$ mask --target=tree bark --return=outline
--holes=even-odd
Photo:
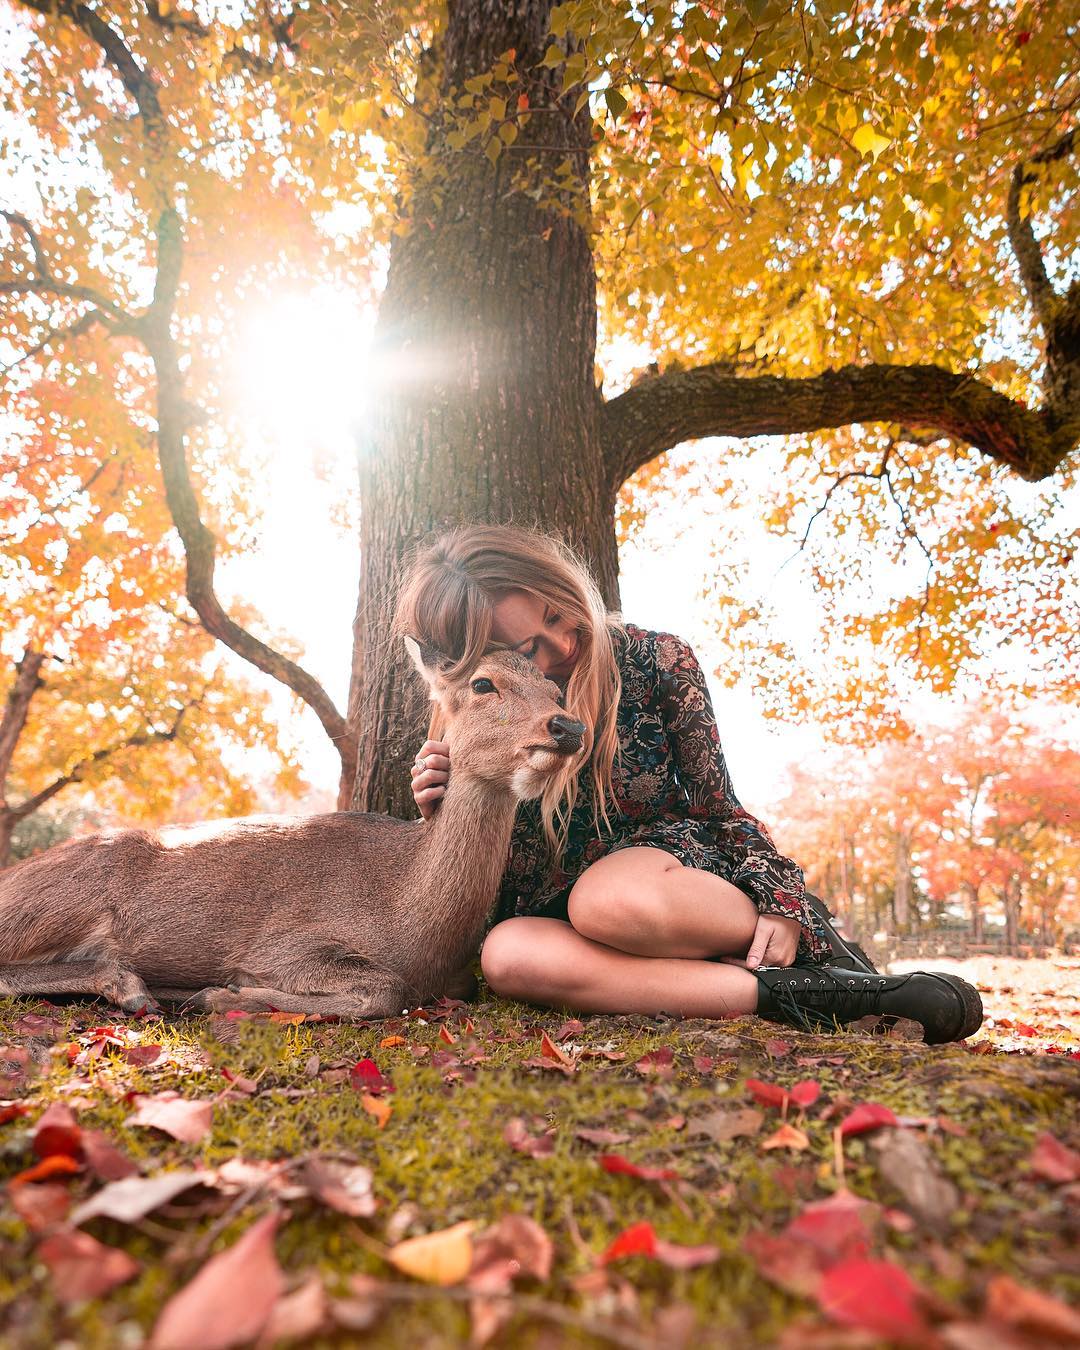
[[[1004,892],[1004,905],[1006,925],[1005,942],[1007,954],[1014,955],[1018,952],[1019,938],[1020,878],[1015,873],[1006,884]]]
[[[616,487],[605,472],[600,434],[600,398],[594,382],[596,303],[594,266],[587,233],[590,121],[587,109],[574,113],[575,94],[561,96],[561,72],[537,67],[546,49],[550,4],[545,0],[509,5],[490,0],[461,0],[451,5],[441,58],[440,97],[445,102],[469,77],[489,70],[496,58],[512,47],[523,90],[534,110],[521,135],[528,148],[509,147],[493,165],[474,145],[452,152],[433,122],[424,179],[414,186],[411,228],[393,247],[387,288],[380,307],[373,411],[360,446],[361,580],[355,627],[349,723],[358,730],[361,760],[352,801],[357,808],[414,817],[408,770],[426,728],[426,697],[402,652],[389,648],[386,637],[405,550],[432,530],[474,521],[531,524],[560,532],[590,561],[609,606],[618,605],[617,560],[613,526]],[[559,211],[543,210],[525,193],[532,183],[550,193],[551,172],[564,160],[575,169]]]
[[[906,933],[910,927],[911,907],[911,876],[910,839],[904,831],[897,835],[895,849],[895,869],[893,911],[894,921],[897,935]]]
[[[984,940],[983,913],[979,897],[979,887],[973,883],[967,883],[965,887],[969,897],[969,908],[971,931],[971,941],[976,944],[981,944]]]

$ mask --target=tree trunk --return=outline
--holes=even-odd
[[[1004,903],[1006,926],[1006,952],[1011,955],[1017,954],[1018,946],[1020,895],[1020,877],[1014,874],[1007,882],[1004,893]]]
[[[413,185],[410,231],[395,241],[378,323],[371,417],[358,448],[361,504],[361,579],[355,629],[349,721],[359,732],[360,760],[352,801],[356,808],[414,817],[408,768],[427,727],[426,697],[402,653],[387,646],[386,635],[404,552],[431,530],[466,522],[512,522],[561,531],[591,562],[609,606],[618,604],[614,511],[617,486],[604,466],[599,427],[600,395],[594,384],[596,307],[594,267],[587,232],[590,120],[587,108],[574,115],[574,99],[561,98],[561,71],[534,68],[546,49],[550,0],[524,0],[510,7],[492,0],[457,0],[438,53],[441,106],[471,76],[489,70],[497,57],[513,47],[522,83],[506,90],[518,106],[523,91],[532,113],[515,143],[492,164],[476,140],[457,153],[447,149],[437,115],[432,122],[423,176]],[[550,184],[559,163],[573,166],[557,210],[543,210],[520,189]]]
[[[969,896],[969,907],[971,931],[971,941],[975,944],[981,944],[984,940],[983,912],[981,907],[979,895],[979,887],[972,883],[967,883],[965,887]]]
[[[910,842],[907,834],[902,831],[896,837],[893,912],[896,934],[899,935],[908,932],[911,916],[911,875]]]

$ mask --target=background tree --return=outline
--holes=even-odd
[[[625,5],[468,0],[442,5],[324,3],[239,17],[118,4],[106,14],[70,0],[24,2],[49,58],[19,90],[20,107],[63,138],[93,141],[126,221],[113,248],[89,247],[87,205],[45,202],[34,222],[22,221],[7,294],[62,302],[67,323],[96,322],[141,346],[156,379],[156,436],[170,508],[188,554],[187,594],[208,629],[303,695],[341,749],[346,781],[357,732],[365,751],[352,798],[359,805],[408,810],[407,766],[422,719],[422,699],[380,640],[403,549],[430,528],[464,519],[529,518],[566,532],[591,558],[610,602],[617,599],[614,511],[624,484],[663,453],[693,437],[791,435],[785,466],[793,484],[821,466],[830,511],[855,492],[846,520],[872,537],[890,510],[898,545],[954,556],[967,590],[942,582],[849,617],[851,624],[945,675],[965,660],[963,644],[983,568],[1004,573],[1023,635],[1041,632],[1021,586],[1063,574],[1072,547],[1055,514],[1080,429],[1080,289],[1068,269],[1075,238],[1076,7],[1012,4],[987,10],[944,0],[889,11],[867,4]],[[380,304],[373,404],[360,441],[361,580],[348,728],[313,680],[229,618],[213,593],[213,540],[187,469],[202,432],[192,371],[203,334],[187,279],[225,190],[237,202],[282,171],[310,211],[321,193],[368,205],[372,241],[391,238],[389,272]],[[636,339],[656,365],[624,389],[598,390],[594,366],[598,315],[606,335]],[[964,501],[994,502],[1013,477],[1047,485],[1030,498],[1022,529],[988,506],[972,530],[960,524]],[[1049,623],[1055,652],[1074,652],[1075,628]],[[22,340],[42,314],[27,302],[14,324]],[[927,545],[912,515],[915,507],[941,524]]]

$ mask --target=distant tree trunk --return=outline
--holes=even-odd
[[[362,572],[355,631],[349,722],[359,730],[360,763],[353,795],[354,807],[415,817],[408,768],[427,725],[427,699],[402,653],[386,648],[385,634],[404,551],[431,529],[478,521],[531,524],[562,531],[592,564],[609,606],[618,604],[614,509],[618,485],[605,467],[600,437],[601,400],[595,382],[596,295],[594,266],[587,231],[591,115],[561,95],[561,73],[539,67],[547,42],[551,0],[506,5],[493,0],[460,0],[452,5],[438,58],[443,99],[512,47],[529,106],[539,110],[525,128],[535,169],[512,147],[494,165],[474,146],[456,154],[445,147],[437,118],[432,121],[427,158],[439,172],[414,185],[411,231],[393,243],[388,281],[379,312],[373,413],[359,449]],[[543,210],[518,188],[550,179],[564,160],[574,168],[561,211]]]
[[[900,831],[896,837],[893,909],[893,916],[897,935],[902,934],[909,930],[911,919],[911,898],[912,894],[910,844],[910,836],[904,831]]]
[[[970,882],[965,884],[964,889],[968,892],[971,935],[971,941],[975,944],[981,944],[984,940],[984,918],[982,908],[980,903],[979,886]]]
[[[1006,923],[1006,950],[1008,954],[1017,954],[1019,944],[1020,877],[1015,872],[1006,884],[1003,897]]]

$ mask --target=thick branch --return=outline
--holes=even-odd
[[[732,375],[729,367],[709,365],[645,378],[603,406],[602,433],[612,485],[617,488],[642,465],[683,441],[709,436],[746,437],[814,432],[859,423],[899,422],[965,441],[1032,482],[1048,477],[1075,446],[1080,429],[1056,416],[1053,411],[1034,411],[1002,395],[973,376],[953,373],[935,365],[847,367],[806,378],[759,376],[747,378]]]
[[[33,813],[70,784],[81,781],[93,767],[125,750],[150,745],[170,742],[176,739],[183,719],[190,708],[197,705],[202,699],[194,699],[180,707],[170,727],[165,730],[153,729],[133,735],[113,746],[102,748],[81,760],[66,774],[59,777],[39,792],[16,807],[7,808],[8,812],[16,821],[20,821]]]
[[[16,677],[8,696],[5,711],[0,723],[0,809],[6,805],[6,785],[13,756],[26,722],[31,701],[44,682],[39,673],[46,658],[44,653],[28,649],[16,667]]]
[[[1036,176],[1025,168],[1024,162],[1013,168],[1008,195],[1006,217],[1009,240],[1020,271],[1023,284],[1044,332],[1048,333],[1053,325],[1056,296],[1046,270],[1044,260],[1029,217],[1021,213],[1021,194],[1025,186],[1036,181]]]

